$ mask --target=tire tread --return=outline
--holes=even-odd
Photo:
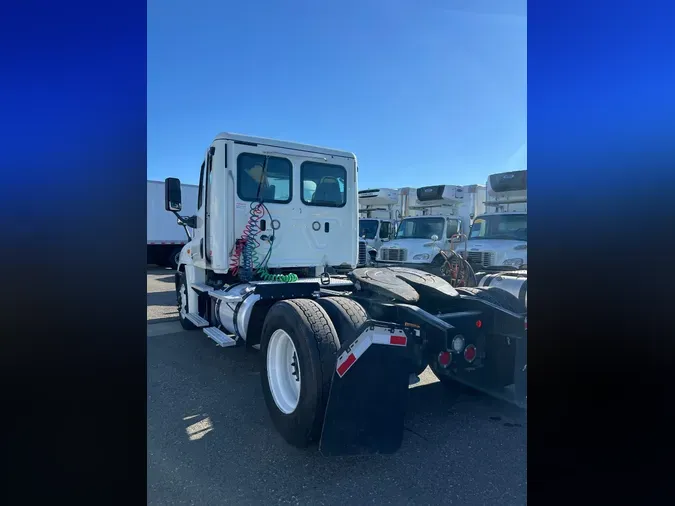
[[[324,357],[327,352],[336,357],[337,349],[335,342],[337,337],[333,332],[333,328],[327,316],[320,306],[314,300],[304,299],[292,299],[286,301],[300,313],[301,318],[307,322],[310,327],[315,338],[314,342],[319,353],[323,386],[321,403],[325,405],[329,391],[333,371],[327,371],[327,362]]]

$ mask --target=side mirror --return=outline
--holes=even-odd
[[[434,234],[435,235],[432,235],[430,239],[434,242],[438,241],[439,237],[438,236]]]
[[[180,180],[177,178],[167,178],[165,181],[165,210],[171,212],[180,212],[182,209],[181,186]]]

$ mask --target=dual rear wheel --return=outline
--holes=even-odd
[[[272,306],[266,316],[261,333],[261,352],[262,364],[261,379],[264,398],[274,425],[287,442],[296,447],[306,447],[320,438],[324,416],[337,359],[337,352],[340,347],[340,336],[344,341],[353,338],[356,331],[367,319],[366,313],[358,303],[344,297],[328,297],[317,300],[299,299],[279,301]]]

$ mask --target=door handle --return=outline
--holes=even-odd
[[[203,237],[200,241],[200,258],[204,258],[204,240]]]

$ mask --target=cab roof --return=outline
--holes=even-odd
[[[215,140],[230,140],[241,143],[249,143],[300,151],[305,151],[305,152],[352,159],[356,159],[355,155],[351,152],[321,147],[310,145],[259,137],[250,136],[236,133],[223,132],[217,135]]]

